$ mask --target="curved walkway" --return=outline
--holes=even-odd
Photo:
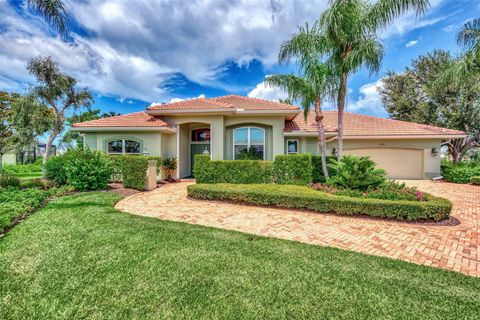
[[[358,217],[350,217],[274,208],[256,207],[188,199],[186,189],[187,183],[169,184],[153,191],[137,194],[123,199],[116,205],[117,209],[136,214],[168,220],[184,222],[304,242],[311,244],[330,246],[370,254],[400,259],[415,263],[448,269],[475,276],[480,276],[479,222],[480,210],[480,186],[451,184],[443,182],[419,181],[406,181],[409,186],[418,186],[420,190],[448,198],[454,203],[452,216],[462,222],[456,226],[435,226],[373,219]]]

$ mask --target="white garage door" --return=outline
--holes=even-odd
[[[370,156],[370,159],[377,163],[378,167],[385,169],[389,177],[393,179],[423,179],[422,158],[422,150],[388,148],[387,148],[364,148],[360,149],[343,150],[345,154],[361,156]]]

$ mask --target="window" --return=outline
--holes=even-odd
[[[265,154],[264,155],[265,143],[265,130],[261,128],[251,127],[244,127],[238,128],[233,130],[234,158],[236,160],[242,158],[245,153],[257,153],[259,160],[264,160]]]
[[[297,154],[299,153],[298,144],[299,143],[298,140],[287,140],[287,153],[290,154]]]
[[[110,154],[140,154],[141,152],[141,145],[139,142],[131,140],[123,139],[118,139],[120,140],[109,141],[107,144],[107,153]]]
[[[198,129],[192,130],[191,141],[194,142],[206,142],[210,141],[210,129],[201,128],[203,129]]]

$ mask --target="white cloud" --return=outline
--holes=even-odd
[[[448,25],[442,28],[443,31],[449,33],[447,32],[451,32],[457,29],[457,26],[455,24],[452,24]]]
[[[172,103],[179,102],[192,99],[199,98],[206,98],[205,93],[204,95],[203,93],[196,97],[192,97],[182,98],[176,97],[170,98],[170,100],[166,103]],[[161,102],[152,102],[151,105],[162,104]]]
[[[286,92],[279,88],[266,85],[264,82],[260,82],[262,83],[257,84],[255,88],[250,91],[247,95],[248,95],[248,97],[258,98],[268,100],[278,101],[280,99],[286,99],[288,96]]]
[[[358,100],[347,104],[348,111],[384,117],[386,113],[383,106],[378,89],[382,87],[383,83],[381,79],[374,82],[368,83],[360,87],[359,90],[360,95]]]
[[[405,47],[408,48],[415,46],[417,43],[418,45],[418,43],[420,39],[416,40],[412,40],[406,43]]]

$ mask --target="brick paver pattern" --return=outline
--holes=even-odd
[[[410,186],[417,186],[420,190],[450,199],[454,205],[452,216],[460,221],[460,225],[452,226],[429,225],[350,216],[342,216],[276,208],[256,207],[209,201],[196,200],[187,198],[186,183],[168,184],[153,191],[137,194],[121,200],[115,207],[120,210],[141,215],[155,217],[165,220],[177,221],[297,241],[311,244],[335,247],[375,255],[405,260],[410,262],[452,270],[475,276],[480,276],[479,229],[480,201],[480,186],[454,184],[443,182],[421,181],[405,181]]]

